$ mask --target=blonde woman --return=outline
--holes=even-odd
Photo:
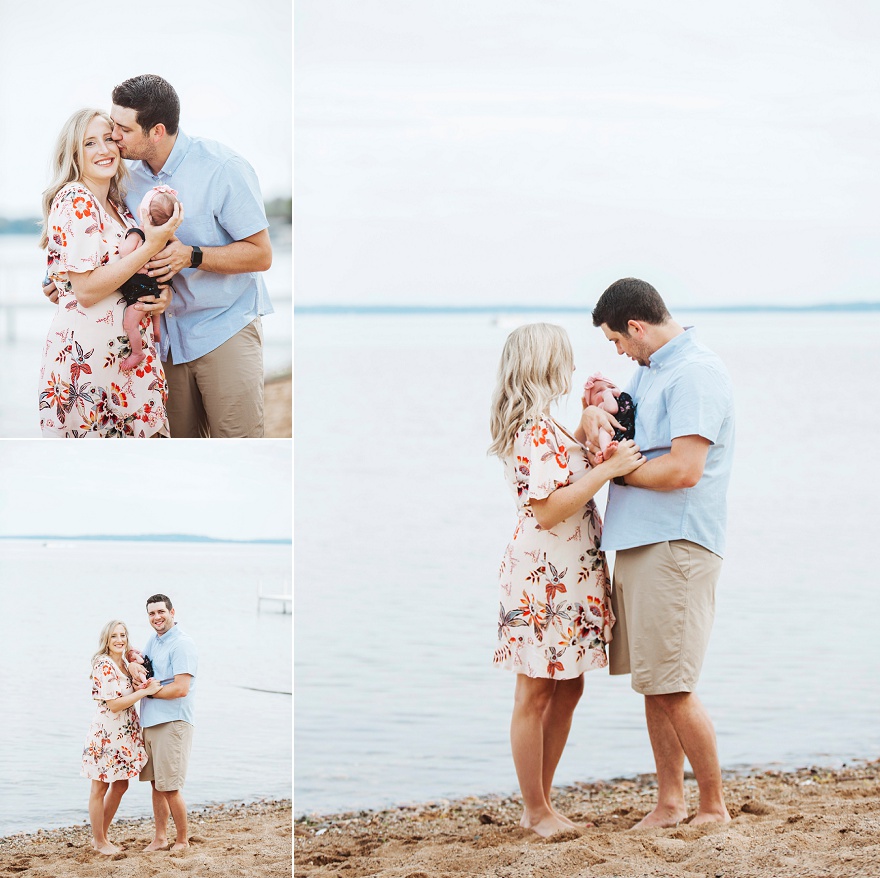
[[[164,291],[161,299],[146,297],[132,307],[144,312],[140,330],[147,356],[135,369],[122,370],[122,361],[132,352],[123,324],[126,302],[117,290],[167,244],[184,217],[181,207],[165,225],[157,226],[141,217],[145,244],[123,258],[118,251],[127,230],[137,224],[122,201],[127,173],[113,138],[111,118],[99,110],[83,109],[71,115],[60,134],[52,164],[54,179],[43,195],[43,229],[40,248],[47,249],[48,273],[57,290],[57,305],[44,348],[40,376],[41,434],[50,437],[141,437],[168,436],[165,377],[153,337],[151,317],[165,309],[171,297]]]
[[[157,679],[149,680],[146,688],[135,691],[124,657],[128,649],[128,634],[126,625],[117,619],[104,626],[100,636],[99,647],[92,660],[92,698],[98,702],[97,712],[92,721],[83,751],[81,775],[91,780],[89,807],[93,848],[101,854],[112,855],[119,851],[108,839],[109,827],[131,778],[138,776],[147,762],[138,715],[134,707],[138,701],[159,691],[162,685]]]
[[[500,613],[494,663],[517,674],[511,728],[511,747],[524,805],[521,825],[544,837],[576,825],[551,804],[551,783],[569,734],[573,713],[583,691],[583,672],[607,666],[606,649],[614,620],[610,609],[609,578],[604,556],[599,549],[602,523],[592,498],[610,479],[628,474],[646,461],[632,440],[622,441],[608,459],[591,467],[581,428],[571,434],[550,416],[551,405],[569,392],[574,364],[570,342],[563,328],[540,322],[519,327],[510,334],[504,347],[491,409],[491,452],[502,460],[507,480],[517,500],[518,524],[500,565]]]

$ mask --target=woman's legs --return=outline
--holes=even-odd
[[[511,724],[511,747],[524,805],[524,810],[521,825],[545,837],[569,827],[552,809],[546,797],[543,784],[544,768],[544,716],[550,706],[557,684],[555,680],[544,678],[531,678],[519,673],[516,678],[515,701]]]
[[[557,681],[555,689],[542,718],[543,732],[543,755],[542,782],[545,800],[559,817],[571,826],[576,824],[557,812],[551,803],[551,790],[553,778],[569,735],[574,711],[583,693],[584,681],[582,675],[572,679]]]
[[[110,826],[121,801],[122,797],[128,789],[129,781],[126,779],[111,782],[108,790],[104,798],[104,837],[108,838]]]
[[[110,784],[92,779],[89,800],[89,813],[93,838],[93,848],[103,854],[116,854],[119,850],[107,840],[104,827],[104,798]]]

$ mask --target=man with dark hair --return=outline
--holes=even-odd
[[[610,648],[610,673],[632,675],[632,689],[644,695],[647,724],[657,771],[659,797],[655,808],[637,824],[637,828],[673,826],[687,817],[683,779],[684,760],[687,756],[698,782],[700,802],[692,824],[730,821],[724,800],[714,728],[706,711],[694,692],[714,619],[714,597],[725,545],[726,495],[733,454],[734,416],[731,382],[721,359],[697,341],[692,327],[685,328],[673,320],[658,292],[646,282],[628,277],[609,286],[593,310],[593,322],[617,348],[640,366],[626,388],[636,403],[636,442],[648,462],[610,486],[601,549],[616,552],[611,602],[617,619]],[[616,420],[598,407],[586,407],[581,422],[588,446],[597,446],[599,429],[616,427]]]
[[[176,838],[171,850],[188,848],[186,805],[180,791],[184,785],[192,743],[195,681],[198,668],[197,650],[191,638],[181,630],[174,620],[175,611],[169,598],[161,593],[147,598],[146,607],[150,624],[155,631],[142,653],[152,661],[154,675],[163,685],[154,696],[142,699],[140,720],[149,761],[138,778],[152,783],[152,803],[155,821],[154,839],[145,851],[164,850],[167,846],[167,825],[169,815],[174,819]]]
[[[147,190],[164,183],[177,191],[186,215],[174,239],[145,266],[149,274],[162,284],[173,280],[174,293],[162,319],[161,354],[169,387],[168,412],[172,437],[259,437],[263,435],[263,377],[261,316],[273,312],[261,273],[271,267],[272,253],[266,216],[258,181],[252,168],[240,155],[214,141],[188,136],[179,126],[180,104],[171,84],[157,75],[142,75],[127,80],[112,90],[113,137],[132,174],[126,201],[133,214]]]

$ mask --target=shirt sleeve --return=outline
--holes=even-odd
[[[107,659],[99,659],[93,667],[92,678],[92,698],[97,701],[104,702],[119,698],[124,695],[120,674],[114,667],[111,661]]]
[[[172,676],[180,674],[188,674],[194,677],[197,675],[198,667],[198,655],[194,642],[187,640],[181,640],[175,644],[170,656],[170,660]]]
[[[723,424],[729,413],[732,401],[729,379],[722,373],[701,363],[695,363],[686,368],[670,388],[667,403],[671,439],[689,435],[699,435],[714,444],[718,438]]]
[[[541,418],[537,423],[524,425],[515,436],[514,447],[518,477],[527,480],[527,494],[529,499],[541,500],[546,498],[556,489],[568,484],[570,479],[569,454],[566,445],[566,439],[549,419]]]
[[[57,255],[58,269],[63,272],[83,273],[96,269],[106,260],[103,253],[101,226],[97,207],[90,192],[82,188],[76,187],[65,190],[56,198],[49,215],[49,233],[50,247]]]
[[[257,176],[252,167],[241,156],[235,156],[225,162],[216,182],[221,192],[220,210],[217,216],[218,221],[234,241],[239,241],[269,227]]]

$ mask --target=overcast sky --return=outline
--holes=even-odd
[[[0,138],[0,216],[38,216],[41,192],[48,184],[48,161],[60,128],[72,112],[88,105],[110,111],[112,87],[132,76],[153,72],[171,81],[181,100],[181,127],[189,134],[215,139],[240,152],[256,169],[265,199],[290,195],[292,182],[291,125],[291,0],[153,0],[147,3],[109,3],[92,0],[0,0],[0,104],[3,122]]]
[[[651,281],[675,304],[810,303],[838,300],[880,300],[880,262],[876,214],[880,193],[875,151],[880,133],[880,4],[869,1],[741,0],[737,3],[571,0],[295,0],[296,283],[298,303],[361,302],[409,304],[528,303],[592,304],[610,281],[633,274]]]
[[[289,441],[213,441],[127,442],[97,441],[64,442],[0,440],[0,535],[56,534],[60,535],[182,533],[233,539],[290,539],[292,532],[292,473]]]

